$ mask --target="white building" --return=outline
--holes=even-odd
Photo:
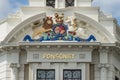
[[[9,15],[7,19],[1,21],[0,24],[0,76],[0,80],[120,80],[120,42],[119,44],[120,36],[120,29],[117,24],[116,20],[110,15],[106,15],[99,11],[98,7],[91,7],[92,0],[29,0],[29,6],[25,6],[20,9],[16,14]]]

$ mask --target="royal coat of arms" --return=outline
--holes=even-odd
[[[66,17],[68,18],[64,19],[64,14],[61,14],[55,13],[53,17],[49,17],[51,16],[45,18],[44,20],[43,18],[43,22],[39,23],[41,22],[37,21],[34,23],[32,25],[33,34],[31,35],[26,35],[23,40],[24,41],[30,41],[28,42],[37,41],[41,41],[39,42],[48,41],[62,41],[60,40],[65,41],[78,41],[76,42],[84,41],[88,41],[88,42],[92,41],[96,41],[96,39],[92,34],[90,35],[86,38],[81,38],[81,36],[79,34],[81,33],[80,29],[77,25],[76,19],[77,20],[75,17]]]

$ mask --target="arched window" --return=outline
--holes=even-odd
[[[54,8],[55,6],[55,0],[46,0],[46,6],[49,6]]]
[[[74,6],[74,0],[65,0],[65,3],[66,7],[73,6]]]

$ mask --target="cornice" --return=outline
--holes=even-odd
[[[89,49],[94,49],[98,48],[105,49],[113,47],[116,47],[116,43],[107,43],[93,42],[80,42],[82,43],[74,42],[20,42],[18,43],[6,43],[5,45],[5,43],[0,46],[1,49],[6,49],[4,50],[8,49],[9,50],[13,49],[28,48],[32,48],[30,47],[35,48],[44,48],[48,49],[53,47],[58,49],[61,48],[67,48],[71,49],[69,48],[74,49],[75,48],[80,49],[84,48]]]
[[[82,48],[87,49],[92,49],[96,48],[101,44],[98,42],[80,42],[82,43],[74,42],[20,42],[18,43],[10,43],[2,44],[0,48],[3,50],[10,51],[8,50],[13,50],[24,49],[22,48],[27,49],[32,49],[30,48],[40,49],[47,49],[45,50],[50,49],[69,49],[73,50],[84,49]]]
[[[120,52],[120,43],[108,43],[92,42],[79,42],[81,43],[77,42],[20,42],[18,43],[5,43],[7,44],[3,43],[0,47],[0,52],[8,51],[6,52],[13,51],[28,50],[44,50],[42,51],[47,50],[51,50],[49,51],[53,50],[52,51],[56,50],[67,51],[65,50],[69,51],[67,50],[72,51],[92,51],[96,49],[100,51],[100,52],[103,51],[111,51],[109,52],[114,51]]]

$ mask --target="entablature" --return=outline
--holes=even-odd
[[[14,43],[16,44],[10,43],[2,44],[0,48],[1,53],[3,51],[19,50],[23,49],[25,50],[29,50],[27,49],[31,50],[29,49],[34,50],[39,50],[37,49],[42,50],[87,50],[85,51],[90,50],[98,49],[101,50],[118,50],[116,51],[120,50],[117,45],[116,43],[107,43],[93,42],[80,42],[82,43],[74,42],[33,42],[35,43],[29,42],[21,42],[17,43]]]

